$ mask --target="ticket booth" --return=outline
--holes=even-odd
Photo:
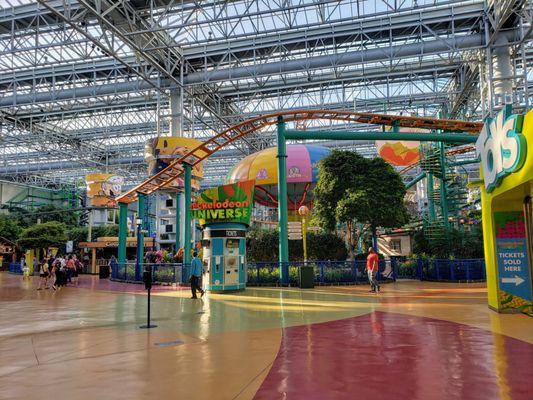
[[[510,107],[506,107],[493,119],[487,120],[476,144],[476,151],[481,160],[481,188],[483,233],[489,307],[497,312],[508,313],[524,313],[533,316],[532,297],[533,224],[533,110],[524,115],[513,115]]]
[[[204,229],[202,242],[203,250],[204,277],[204,286],[206,290],[213,291],[229,291],[245,289],[247,276],[246,257],[246,234],[247,226],[243,224],[229,223],[216,223],[207,225]]]
[[[223,292],[241,290],[245,289],[247,278],[246,251],[246,234],[250,221],[251,210],[253,202],[254,181],[245,181],[209,189],[200,194],[192,204],[191,209],[192,218],[198,219],[203,228],[202,241],[204,272],[202,282],[204,289],[214,292]]]

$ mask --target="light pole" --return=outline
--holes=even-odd
[[[302,235],[303,243],[304,261],[304,265],[307,265],[307,239],[306,241],[307,235],[307,221],[306,217],[309,213],[310,211],[308,207],[306,206],[301,206],[298,210],[299,215],[302,217]]]

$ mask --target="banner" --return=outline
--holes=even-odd
[[[515,309],[522,312],[532,312],[532,301],[531,282],[528,249],[524,217],[523,212],[518,211],[512,212],[495,212],[494,217],[496,228],[496,250],[498,270],[499,290],[498,296],[502,308],[511,309]]]
[[[193,149],[202,144],[202,141],[193,138],[179,137],[157,137],[148,140],[145,144],[144,159],[148,166],[148,175],[153,176],[168,166],[174,160],[180,158]],[[193,188],[197,190],[201,187],[199,180],[203,178],[203,165],[200,163],[193,167],[192,174],[193,178],[191,183]],[[183,178],[178,178],[170,185],[174,187],[183,187],[184,183]],[[204,155],[204,152],[198,151],[197,155]]]
[[[224,222],[231,222],[249,225],[253,205],[254,179],[248,181],[238,182],[208,189],[200,194],[191,205],[191,218],[199,220],[201,225]]]
[[[85,179],[87,187],[87,195],[90,200],[90,205],[99,207],[114,206],[116,203],[115,198],[121,194],[124,181],[123,177],[117,175],[105,173],[95,173],[91,174],[87,174]]]

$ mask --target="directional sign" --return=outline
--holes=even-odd
[[[295,221],[293,222],[289,222],[288,225],[288,239],[291,240],[302,240],[302,226],[301,222]]]
[[[498,212],[494,213],[496,225],[496,247],[498,267],[499,285],[500,291],[504,292],[508,295],[519,297],[527,302],[531,302],[532,297],[530,271],[527,242],[524,217],[522,211],[516,212]]]
[[[502,283],[510,283],[515,285],[516,286],[517,286],[525,282],[525,280],[520,277],[516,275],[515,276],[514,278],[502,278]]]

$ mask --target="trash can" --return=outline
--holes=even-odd
[[[110,269],[109,265],[101,265],[99,269],[99,279],[108,279],[110,276]]]
[[[302,288],[314,288],[314,268],[310,266],[301,266],[299,269],[299,287]]]

